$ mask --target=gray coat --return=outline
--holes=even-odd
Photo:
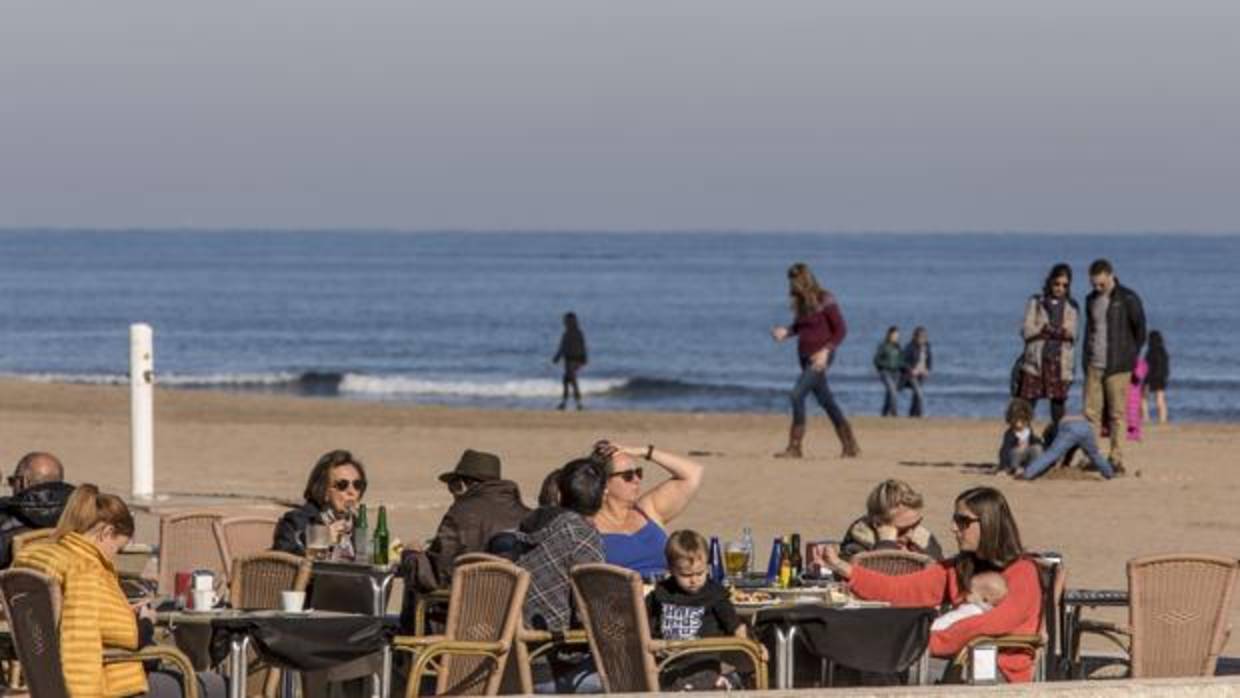
[[[1027,303],[1021,333],[1025,343],[1024,359],[1022,369],[1026,373],[1036,376],[1041,376],[1043,354],[1046,340],[1045,333],[1057,330],[1050,325],[1050,320],[1041,295],[1037,294],[1031,297]],[[1075,341],[1078,335],[1079,312],[1074,302],[1066,298],[1063,319],[1060,358],[1061,362],[1060,377],[1066,383],[1071,382],[1074,374],[1075,356]]]

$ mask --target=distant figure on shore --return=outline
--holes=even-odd
[[[801,373],[790,395],[793,416],[787,448],[775,456],[786,458],[801,458],[806,425],[805,398],[811,391],[831,420],[842,446],[842,457],[847,458],[860,456],[860,449],[850,425],[831,392],[828,382],[828,367],[848,331],[835,296],[820,286],[809,267],[803,263],[795,263],[788,269],[789,295],[794,317],[790,326],[777,326],[770,332],[777,343],[793,336],[798,336],[798,357]]]
[[[1021,331],[1024,348],[1018,396],[1029,402],[1034,413],[1039,399],[1049,399],[1051,424],[1046,434],[1047,441],[1053,441],[1058,422],[1062,419],[1074,374],[1075,356],[1074,348],[1079,319],[1079,309],[1071,294],[1072,269],[1067,263],[1060,263],[1053,266],[1046,278],[1041,293],[1031,296],[1026,305]]]
[[[903,354],[899,342],[899,331],[897,326],[890,326],[884,338],[877,347],[873,361],[876,370],[885,390],[885,396],[881,414],[885,417],[898,417],[898,388],[903,366]]]
[[[1044,442],[1032,431],[1033,411],[1032,404],[1021,398],[1011,400],[1006,412],[1006,422],[1008,427],[1004,433],[998,457],[998,468],[1000,472],[1021,473],[1029,463],[1043,454]]]
[[[1168,417],[1168,412],[1165,394],[1169,377],[1169,357],[1165,347],[1163,337],[1160,331],[1155,330],[1150,332],[1148,346],[1145,359],[1149,368],[1145,383],[1145,388],[1141,401],[1142,414],[1147,421],[1149,420],[1148,400],[1152,398],[1156,404],[1158,424],[1166,424]]]
[[[570,388],[578,410],[583,408],[577,377],[578,370],[587,364],[587,353],[585,340],[574,312],[568,312],[563,317],[564,329],[558,350],[551,363],[563,362],[563,395],[557,409],[565,410],[569,396]]]
[[[1127,435],[1127,441],[1141,441],[1143,436],[1143,415],[1141,407],[1145,386],[1145,382],[1148,372],[1148,364],[1145,358],[1139,356],[1133,370],[1126,401]]]
[[[1126,402],[1132,372],[1146,338],[1145,317],[1141,300],[1135,292],[1120,284],[1109,261],[1100,258],[1090,265],[1090,278],[1093,289],[1086,300],[1087,320],[1084,346],[1086,374],[1084,393],[1084,414],[1094,429],[1100,433],[1104,415],[1109,417],[1110,463],[1118,466],[1123,464],[1122,444],[1126,431]]]
[[[903,373],[901,387],[909,387],[913,393],[913,399],[908,413],[909,417],[925,417],[925,401],[922,385],[929,375],[932,369],[932,353],[927,331],[925,327],[919,326],[914,331],[912,338],[904,350],[903,361]]]
[[[73,486],[64,482],[64,469],[62,464],[53,454],[44,452],[32,452],[24,455],[18,462],[8,480],[13,495],[0,500],[0,569],[7,569],[11,562],[12,540],[18,535],[32,530],[54,528],[73,490]]]

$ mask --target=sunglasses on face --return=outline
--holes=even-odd
[[[366,488],[366,481],[359,479],[352,480],[342,479],[332,483],[332,487],[338,491],[343,492],[348,490],[351,485],[356,492],[364,492]]]
[[[977,517],[972,516],[965,514],[957,513],[952,515],[952,522],[955,528],[962,531],[966,529],[974,523],[981,520]]]
[[[611,474],[611,477],[620,477],[626,482],[633,482],[635,478],[639,480],[643,478],[643,468],[641,467],[631,469],[617,472]]]

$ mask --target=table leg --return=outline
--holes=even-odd
[[[933,679],[930,674],[930,655],[928,646],[923,652],[917,664],[918,680],[918,685],[928,686],[933,684]]]
[[[795,670],[795,638],[798,632],[798,626],[792,625],[787,632],[783,650],[785,656],[785,660],[782,665],[785,678],[783,688],[790,689],[794,688]]]
[[[246,688],[248,681],[248,671],[246,654],[249,642],[249,636],[242,634],[230,636],[229,666],[230,670],[229,685],[229,698],[246,698]]]
[[[390,698],[391,691],[392,661],[393,658],[391,646],[385,643],[381,651],[381,674],[379,678],[379,698]]]

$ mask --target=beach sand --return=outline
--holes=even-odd
[[[881,479],[895,477],[909,481],[926,496],[925,521],[949,551],[956,549],[948,527],[954,496],[971,485],[997,485],[1009,498],[1028,549],[1063,553],[1071,587],[1125,588],[1125,561],[1135,556],[1171,552],[1206,552],[1235,557],[1240,550],[1237,465],[1240,425],[1182,424],[1146,427],[1145,443],[1126,445],[1129,476],[1109,483],[1092,476],[1019,483],[977,467],[994,463],[1002,429],[999,420],[856,418],[853,423],[864,452],[860,459],[842,460],[829,422],[821,415],[812,416],[804,461],[775,460],[770,455],[784,445],[788,418],[777,415],[487,411],[201,391],[156,391],[156,492],[251,494],[298,500],[310,468],[320,454],[335,447],[349,449],[366,464],[370,483],[367,502],[387,504],[394,535],[407,542],[429,538],[451,499],[435,476],[452,467],[465,447],[500,454],[506,476],[519,483],[527,503],[533,503],[543,476],[603,438],[631,445],[653,444],[678,453],[698,452],[708,474],[698,497],[673,527],[691,527],[727,540],[751,525],[758,543],[758,565],[764,567],[772,536],[796,531],[806,539],[837,538],[863,509],[867,492]],[[96,482],[109,492],[129,492],[128,387],[57,385],[3,379],[0,383],[0,464],[7,474],[24,451],[49,449],[64,460],[70,482]],[[157,529],[140,520],[138,540],[155,541]],[[645,466],[650,485],[661,478],[657,466]],[[1231,636],[1229,654],[1240,652],[1240,635]],[[1240,625],[1240,608],[1232,610],[1232,626]],[[1101,614],[1122,621],[1121,613]]]

